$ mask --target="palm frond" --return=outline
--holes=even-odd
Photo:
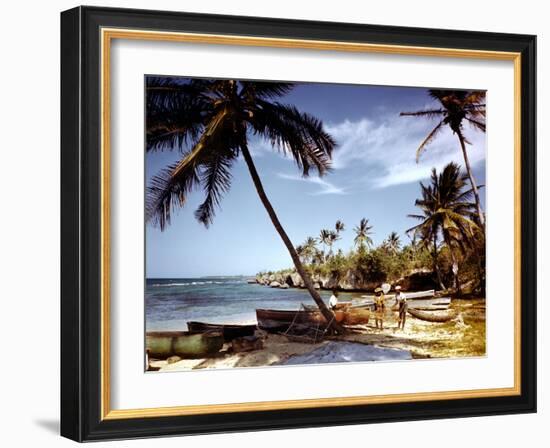
[[[429,89],[428,94],[435,100],[439,101],[443,105],[444,109],[448,110],[451,104],[459,104],[464,103],[465,99],[469,95],[469,91],[465,90],[458,90],[436,89]]]
[[[473,197],[473,189],[469,189],[462,192],[457,196],[456,195],[455,201],[457,204],[460,203],[466,203],[475,206],[475,203],[471,203],[470,201]],[[481,186],[478,186],[478,189],[482,189],[483,185],[479,185]]]
[[[296,107],[277,103],[271,103],[258,99],[258,106],[253,112],[253,117],[249,122],[255,133],[267,138],[273,146],[278,147],[283,153],[291,155],[304,176],[308,176],[311,168],[315,168],[321,177],[330,169],[331,156],[336,144],[332,137],[324,130],[322,122],[309,114],[300,112]]]
[[[407,234],[411,233],[415,233],[415,234],[419,231],[425,228],[426,222],[427,221],[423,221],[422,223],[417,224],[417,225],[410,228],[405,231]],[[418,220],[419,219],[420,219],[424,220],[425,218],[426,217],[419,216]],[[412,217],[412,215],[407,215],[410,217]]]
[[[435,137],[441,130],[443,125],[444,125],[444,121],[442,120],[436,125],[428,135],[422,142],[417,149],[416,154],[416,163],[418,163],[421,155],[423,151],[424,151],[426,147]]]
[[[152,178],[147,189],[146,202],[146,221],[158,226],[163,230],[171,221],[172,208],[175,206],[183,206],[186,201],[188,194],[199,184],[199,179],[197,167],[193,164],[188,164],[184,170],[179,172],[177,177],[173,177],[174,171],[178,164],[173,164],[162,170]]]
[[[230,141],[224,141],[224,137],[227,137],[231,132],[226,129],[227,124],[225,121],[227,114],[227,110],[220,110],[209,122],[202,134],[201,137],[187,157],[182,159],[174,171],[174,176],[177,176],[180,170],[184,170],[187,165],[196,163],[202,152],[205,152],[205,148],[212,148],[215,150],[228,145]]]
[[[423,220],[427,217],[424,215],[412,214],[408,214],[407,217],[408,217],[419,220]]]
[[[190,80],[172,77],[146,77],[146,99],[147,109],[149,113],[157,109],[171,111],[178,110],[183,105],[191,104],[194,102],[199,102],[204,105],[208,103],[208,98],[205,94],[212,84],[212,81],[197,79]]]
[[[463,174],[458,164],[451,162],[439,173],[432,169],[431,184],[425,187],[421,182],[421,189],[422,197],[416,200],[415,204],[421,209],[422,214],[412,214],[408,216],[421,222],[407,230],[407,233],[419,234],[426,244],[433,241],[440,234],[447,243],[462,248],[471,245],[473,240],[476,229],[480,229],[471,217],[475,215],[475,203],[468,202],[472,195],[472,189],[466,189],[467,183],[467,175]]]
[[[167,120],[158,122],[163,124],[157,124],[149,119],[147,123],[146,144],[146,148],[147,152],[177,149],[182,153],[189,146],[193,146],[200,133],[203,128],[200,121],[193,122],[189,121],[185,124],[178,125]]]
[[[209,158],[203,164],[203,168],[200,177],[200,182],[206,194],[206,198],[200,205],[195,212],[196,219],[207,227],[212,224],[215,213],[215,209],[219,207],[222,196],[229,190],[231,183],[231,166],[236,157],[234,152],[220,150],[209,153]]]
[[[170,222],[172,205],[183,206],[187,195],[197,184],[201,177],[201,165],[205,164],[207,169],[217,151],[226,148],[233,151],[233,157],[237,155],[233,141],[233,132],[228,128],[225,119],[226,114],[222,109],[214,119],[210,121],[193,149],[185,154],[179,162],[170,166],[154,177],[148,190],[146,207],[147,213],[147,220],[154,224],[158,224],[162,231]]]
[[[445,111],[443,110],[445,109],[432,109],[430,110],[425,110],[413,112],[402,112],[401,111],[400,116],[426,116],[431,118],[443,115]]]
[[[466,117],[466,120],[475,128],[483,132],[486,132],[486,124],[483,122],[482,121],[471,118]]]
[[[194,145],[210,116],[214,113],[213,105],[203,94],[204,82],[183,82],[177,79],[167,78],[156,78],[152,77],[147,79],[146,101],[147,105],[146,124],[146,151],[166,150],[177,149],[184,152],[186,145]]]
[[[252,81],[241,81],[242,88],[241,95],[244,96],[249,96],[255,99],[257,98],[266,99],[273,99],[278,98],[287,94],[294,89],[296,83],[282,82],[274,82]]]
[[[471,91],[466,97],[464,101],[467,104],[481,104],[485,106],[484,102],[486,98],[486,91]]]

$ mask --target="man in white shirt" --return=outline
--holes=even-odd
[[[333,289],[332,294],[329,300],[329,308],[333,310],[335,309],[338,304],[338,293],[335,289],[334,291]]]

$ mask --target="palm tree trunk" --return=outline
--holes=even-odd
[[[464,138],[459,132],[458,136],[463,154],[464,159],[467,172],[472,188],[474,194],[477,210],[479,221],[482,228],[484,228],[485,224],[485,220],[483,212],[481,208],[480,200],[477,185],[473,176],[465,144]]]
[[[242,145],[241,148],[243,156],[247,165],[256,189],[261,201],[265,208],[275,228],[279,234],[289,252],[297,271],[301,277],[310,294],[325,318],[330,323],[330,327],[337,332],[343,334],[345,331],[336,321],[333,313],[326,305],[318,292],[314,287],[311,278],[303,266],[291,241],[282,226],[266,194],[247,145]]]
[[[448,248],[452,263],[453,281],[453,285],[459,295],[461,295],[461,290],[458,273],[458,262],[450,244],[450,239],[447,237],[445,237],[445,242]]]
[[[437,264],[437,260],[438,256],[437,251],[437,236],[434,232],[433,243],[433,268],[437,278],[437,280],[441,289],[445,291],[446,287],[443,283],[438,265]]]

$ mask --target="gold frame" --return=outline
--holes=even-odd
[[[341,406],[471,398],[513,396],[521,394],[521,241],[521,83],[521,53],[507,52],[374,44],[221,35],[147,31],[130,29],[101,28],[101,211],[101,283],[101,420],[107,420],[152,417],[158,417],[269,410],[298,409],[335,406]],[[110,216],[110,51],[112,39],[123,39],[249,46],[392,54],[514,61],[514,157],[515,161],[514,202],[514,270],[515,274],[514,301],[514,387],[504,388],[382,395],[240,403],[115,410],[110,408]]]

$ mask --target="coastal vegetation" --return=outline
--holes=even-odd
[[[475,204],[469,202],[474,189],[465,189],[467,176],[460,173],[460,168],[454,163],[449,163],[439,175],[434,168],[431,172],[431,184],[426,186],[421,183],[421,198],[416,200],[415,205],[421,210],[421,214],[408,215],[421,223],[408,230],[418,237],[425,243],[430,241],[432,246],[432,253],[433,269],[437,276],[440,287],[444,287],[438,261],[438,240],[440,239],[445,246],[451,261],[451,268],[453,279],[453,286],[459,294],[461,290],[459,275],[459,266],[466,255],[477,256],[477,240],[482,238],[481,229],[472,218],[475,213]]]
[[[362,218],[354,228],[354,246],[345,252],[341,249],[333,251],[334,236],[339,237],[345,230],[345,224],[339,220],[334,230],[322,229],[318,238],[309,237],[295,249],[305,269],[319,288],[347,290],[372,290],[382,282],[404,285],[408,289],[433,288],[451,291],[455,294],[484,294],[484,242],[482,229],[476,222],[477,213],[476,204],[472,202],[473,190],[467,186],[468,177],[456,163],[450,163],[439,173],[433,168],[429,184],[420,183],[420,197],[414,202],[420,213],[408,216],[420,222],[406,231],[409,241],[404,245],[398,233],[393,230],[379,245],[374,246],[371,236],[373,227],[367,218]],[[256,277],[261,284],[274,282],[302,287],[301,279],[293,268],[280,271],[259,272]]]

